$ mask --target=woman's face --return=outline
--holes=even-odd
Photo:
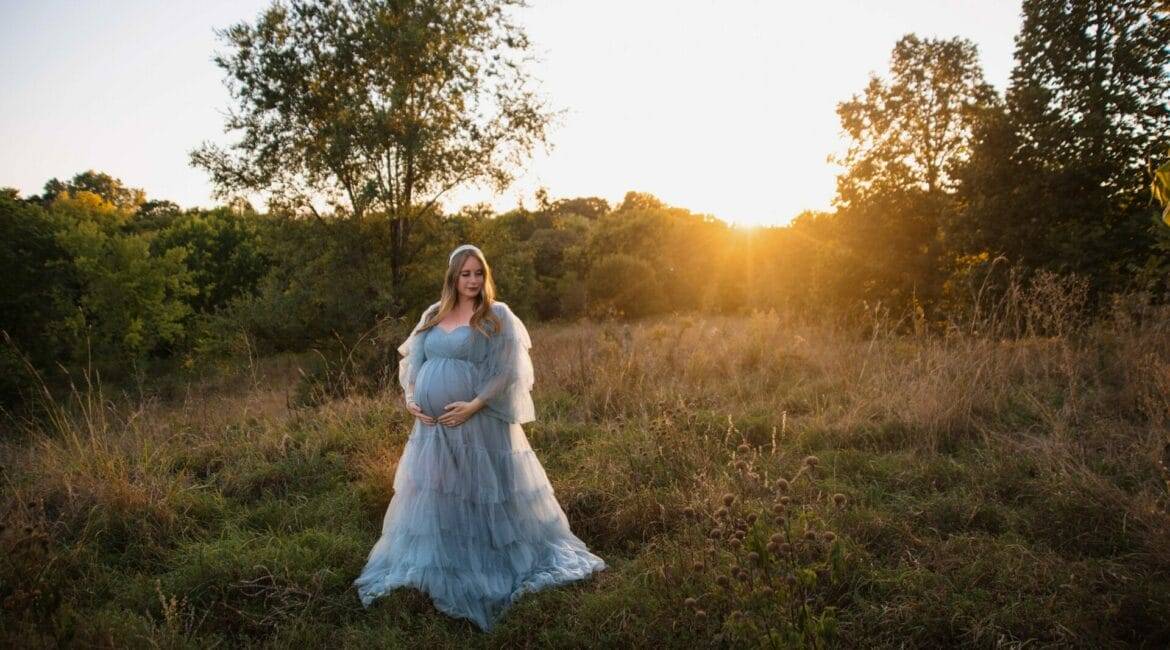
[[[474,255],[468,255],[464,262],[456,283],[457,292],[461,299],[473,300],[480,294],[484,279],[484,267]]]

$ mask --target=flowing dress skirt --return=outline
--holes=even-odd
[[[381,537],[370,552],[366,566],[355,582],[362,604],[368,607],[375,599],[400,586],[413,586],[429,594],[436,608],[450,616],[469,619],[488,632],[504,611],[524,593],[578,580],[605,569],[607,564],[571,532],[565,513],[557,501],[546,474],[530,446],[520,424],[505,422],[480,410],[459,426],[429,425],[416,419],[396,471],[393,496],[384,517]],[[426,413],[437,409],[424,407]]]

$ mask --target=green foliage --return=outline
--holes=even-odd
[[[1168,160],[1155,170],[1153,180],[1151,183],[1151,192],[1153,196],[1163,207],[1163,221],[1170,227],[1170,160]]]
[[[843,313],[847,306],[861,301],[872,285],[861,275],[870,270],[864,254],[858,255],[846,244],[845,237],[839,233],[848,225],[838,214],[828,213],[815,221],[797,219],[785,230],[772,235],[767,249],[785,251],[783,255],[762,259],[757,267],[762,274],[777,280],[759,288],[766,304],[801,306],[811,314]]]
[[[600,316],[610,315],[636,317],[651,313],[658,307],[657,300],[660,295],[655,269],[650,263],[638,257],[623,253],[617,253],[602,257],[593,264],[586,281],[590,307],[594,314]]]
[[[629,191],[619,207],[596,221],[576,255],[589,289],[589,309],[596,313],[615,311],[629,315],[645,315],[667,310],[681,311],[696,310],[728,311],[744,307],[744,279],[757,260],[734,236],[730,227],[722,221],[681,208],[667,206],[651,195]]]
[[[499,220],[503,232],[499,245],[493,247],[505,261],[505,273],[498,285],[510,288],[512,297],[510,304],[514,301],[523,311],[541,319],[550,319],[577,315],[583,312],[584,287],[576,287],[578,274],[586,265],[581,258],[593,225],[587,217],[566,210],[560,205],[570,202],[560,201],[538,212],[532,213],[519,211],[502,216]],[[513,258],[519,265],[520,273],[511,269]]]
[[[909,33],[896,43],[891,56],[889,82],[872,75],[863,95],[839,104],[837,110],[843,129],[851,137],[850,147],[840,162],[847,170],[838,180],[838,201],[847,206],[877,195],[918,190],[928,195],[953,190],[953,169],[963,162],[971,140],[973,125],[999,100],[992,86],[985,80],[975,44],[965,39],[923,39]]]
[[[75,185],[59,191],[44,207],[8,198],[0,199],[0,223],[5,231],[2,265],[7,278],[2,295],[5,331],[9,337],[0,356],[6,370],[1,403],[11,407],[31,396],[31,388],[43,380],[55,384],[61,368],[68,371],[84,366],[121,377],[156,357],[171,355],[184,347],[192,310],[187,300],[197,291],[186,265],[186,249],[179,247],[152,246],[151,233],[132,231],[134,209],[113,204],[82,185],[118,195],[121,182],[92,172],[75,177]],[[122,199],[136,205],[140,194],[124,190]]]
[[[1085,7],[1045,0],[1026,1],[1012,84],[1003,102],[984,80],[976,50],[968,40],[904,37],[894,45],[889,70],[837,108],[849,142],[834,212],[805,212],[786,227],[743,230],[633,190],[614,208],[598,197],[553,198],[541,190],[534,209],[521,208],[497,215],[482,205],[443,215],[437,198],[462,180],[506,180],[530,146],[543,138],[547,112],[526,90],[530,80],[514,63],[527,52],[527,41],[509,17],[511,0],[391,3],[305,1],[272,5],[254,22],[223,31],[229,50],[219,58],[241,110],[228,122],[244,139],[226,151],[205,146],[192,154],[226,196],[240,190],[266,190],[277,198],[266,215],[236,198],[225,208],[185,211],[94,170],[46,183],[44,195],[24,202],[13,189],[3,192],[8,277],[4,326],[16,344],[3,348],[7,404],[37,372],[90,359],[119,373],[145,361],[172,358],[186,366],[221,355],[317,350],[323,361],[300,389],[304,403],[382,385],[395,356],[355,351],[384,318],[413,314],[436,298],[450,249],[473,242],[487,252],[501,297],[526,319],[550,320],[602,314],[640,317],[669,312],[729,313],[788,307],[812,317],[834,317],[866,332],[883,313],[895,316],[892,328],[919,333],[975,324],[1014,303],[1013,287],[1059,287],[1051,271],[1091,283],[1085,312],[1106,308],[1106,292],[1137,284],[1164,301],[1170,275],[1170,230],[1150,207],[1150,198],[1166,201],[1167,166],[1153,168],[1169,131],[1167,53],[1158,47],[1170,24],[1148,1]],[[1014,313],[999,320],[1005,336],[1052,329],[1037,314]],[[502,89],[511,107],[471,100]],[[304,199],[311,191],[328,198],[328,213]]]
[[[331,400],[350,395],[372,395],[387,390],[397,393],[398,346],[408,335],[416,320],[384,318],[360,335],[351,343],[341,337],[314,348],[316,355],[303,371],[291,403],[300,407],[321,405]]]
[[[191,274],[196,290],[188,302],[196,312],[210,312],[225,306],[235,297],[253,293],[270,266],[263,245],[258,214],[238,214],[226,208],[219,208],[208,212],[191,211],[173,219],[151,240],[152,254],[159,255],[170,249],[180,248],[186,251],[185,264]],[[142,220],[141,210],[136,220]]]
[[[597,197],[579,197],[581,198],[562,199],[555,201],[548,207],[548,211],[558,215],[575,215],[583,217],[590,221],[595,221],[610,211],[609,202]]]
[[[254,337],[261,353],[285,350],[304,350],[317,341],[327,341],[339,335],[351,339],[377,320],[377,316],[394,312],[394,297],[390,288],[389,260],[379,253],[390,234],[388,220],[373,216],[363,221],[337,220],[328,221],[284,219],[271,223],[267,230],[265,256],[271,261],[269,270],[258,282],[254,296],[243,294],[229,300],[229,309],[212,320],[211,329],[225,338],[242,331]]]
[[[127,378],[130,371],[169,357],[178,357],[185,366],[193,349],[210,346],[205,316],[252,292],[267,269],[269,245],[261,241],[261,218],[230,209],[182,212],[170,201],[146,201],[140,190],[126,189],[119,180],[92,171],[77,175],[68,185],[53,180],[45,186],[56,195],[24,200],[15,195],[0,198],[0,227],[5,235],[0,253],[0,269],[9,280],[0,292],[4,318],[0,325],[9,337],[0,349],[0,363],[6,371],[0,383],[0,404],[9,407],[25,405],[44,380],[50,388],[66,380],[61,373],[80,370],[104,372],[108,379]],[[114,196],[123,206],[107,200],[103,195]]]
[[[1170,38],[1170,17],[1152,0],[1111,3],[1070,3],[1053,0],[1030,0],[1023,3],[1023,24],[1017,40],[1016,65],[1006,99],[1006,110],[987,123],[975,145],[971,167],[965,171],[956,242],[962,253],[975,254],[983,251],[1029,267],[1079,273],[1091,279],[1095,303],[1106,293],[1139,283],[1156,292],[1166,288],[1164,249],[1158,249],[1165,228],[1149,215],[1146,180],[1149,161],[1164,147],[1164,135],[1170,128],[1170,53],[1164,46]]]
[[[117,370],[128,370],[154,353],[178,342],[184,335],[184,320],[192,311],[186,300],[197,291],[185,265],[186,249],[169,248],[152,257],[149,240],[143,235],[123,235],[118,228],[128,220],[112,205],[83,198],[92,195],[82,192],[79,198],[61,198],[54,202],[54,208],[69,224],[57,234],[57,242],[71,259],[80,289],[78,310],[65,321],[64,326],[78,360],[88,351]]]
[[[0,200],[0,276],[5,280],[0,285],[0,328],[7,336],[0,339],[0,405],[11,406],[24,400],[35,388],[35,371],[51,368],[56,360],[67,358],[71,351],[54,331],[70,317],[80,290],[77,279],[66,252],[56,238],[63,224],[35,203],[22,201],[13,196],[2,196]]]
[[[63,182],[55,178],[48,181],[44,187],[43,202],[51,202],[63,193],[70,195],[85,192],[97,195],[104,201],[123,211],[134,211],[145,203],[146,195],[142,189],[127,187],[122,181],[103,172],[89,170],[77,174],[68,181]]]
[[[839,161],[847,169],[838,179],[841,253],[848,257],[838,270],[844,277],[835,283],[852,287],[852,300],[883,301],[899,312],[921,301],[932,307],[945,277],[940,227],[951,206],[957,171],[964,164],[977,125],[999,102],[994,89],[985,81],[974,44],[964,39],[921,39],[911,33],[899,40],[892,51],[889,81],[872,76],[863,94],[837,105],[842,126],[851,139],[849,149]]]
[[[387,245],[393,291],[400,290],[418,241],[411,232],[415,216],[432,212],[441,196],[454,187],[476,182],[505,188],[534,146],[544,141],[551,115],[534,91],[527,69],[528,38],[510,13],[520,0],[413,0],[402,2],[294,0],[290,3],[274,3],[252,24],[240,23],[220,32],[229,49],[214,59],[227,75],[226,82],[238,107],[227,120],[226,129],[241,133],[241,139],[225,150],[208,142],[191,153],[191,163],[208,171],[221,196],[243,191],[269,192],[274,205],[319,216],[312,200],[323,197],[334,214],[348,213],[357,219],[378,209],[395,222]]]

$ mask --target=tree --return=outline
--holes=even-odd
[[[195,313],[207,313],[226,306],[235,297],[255,293],[260,281],[272,264],[263,251],[260,236],[261,222],[253,216],[243,216],[233,213],[230,208],[222,207],[211,211],[192,211],[178,216],[164,229],[157,233],[151,241],[151,253],[156,257],[163,257],[168,250],[177,248],[185,250],[185,265],[190,272],[195,291],[187,301]]]
[[[1162,154],[1165,136],[1170,128],[1170,15],[1158,0],[1026,0],[1023,5],[1024,22],[1016,43],[1016,64],[1008,94],[1008,105],[1023,140],[1019,155],[1039,167],[1078,168],[1092,174],[1109,196],[1140,194],[1147,163]]]
[[[191,153],[191,163],[208,171],[220,195],[241,191],[269,192],[275,205],[319,215],[311,200],[322,196],[334,210],[360,220],[369,210],[382,210],[392,218],[391,264],[393,288],[401,287],[403,270],[413,253],[411,222],[416,215],[433,210],[444,193],[465,183],[487,183],[503,189],[537,143],[543,142],[551,114],[534,93],[527,69],[529,40],[509,15],[523,0],[295,0],[271,5],[253,24],[239,23],[219,33],[230,49],[214,59],[227,74],[229,88],[239,107],[227,119],[227,130],[242,132],[242,138],[227,150],[206,143]]]
[[[1154,171],[1151,183],[1151,192],[1154,198],[1163,208],[1162,217],[1167,226],[1170,226],[1170,160],[1164,162]]]
[[[556,214],[564,214],[568,213],[580,215],[591,221],[595,221],[610,211],[607,200],[597,197],[579,197],[570,199],[562,199],[554,202],[550,209]]]
[[[144,190],[127,186],[119,179],[102,172],[89,170],[77,174],[66,183],[54,178],[49,180],[44,187],[43,202],[47,203],[52,201],[63,192],[70,195],[80,192],[89,192],[94,194],[123,211],[134,211],[146,201]]]
[[[656,270],[649,262],[639,257],[623,253],[616,253],[600,257],[592,267],[586,279],[586,289],[591,312],[596,316],[617,315],[628,317],[642,317],[661,309],[662,295],[658,283]]]
[[[1149,266],[1166,228],[1149,209],[1149,171],[1164,149],[1164,137],[1170,127],[1170,14],[1158,10],[1157,0],[1026,0],[1023,4],[1023,25],[1016,41],[1016,61],[1003,112],[979,137],[970,168],[963,172],[962,195],[966,252],[1000,254],[1029,267],[1089,275],[1097,292],[1123,288]]]
[[[639,192],[631,190],[627,192],[623,199],[622,203],[618,205],[617,211],[627,211],[639,209],[654,209],[666,207],[664,203],[652,194]]]
[[[838,178],[838,203],[844,205],[866,200],[876,194],[917,190],[930,194],[953,191],[954,185],[953,170],[967,155],[974,125],[983,114],[999,100],[993,88],[985,81],[976,46],[966,39],[922,39],[909,33],[897,42],[891,56],[889,82],[872,75],[864,93],[839,104],[837,110],[843,129],[851,140],[847,153],[839,161],[848,171]]]
[[[729,247],[729,229],[727,224],[709,215],[693,213],[685,209],[666,205],[652,195],[630,191],[617,208],[591,223],[587,236],[579,246],[572,247],[567,265],[586,281],[590,304],[597,305],[597,296],[604,297],[603,309],[611,306],[630,316],[651,314],[664,309],[682,311],[709,307],[732,307],[740,298],[724,298],[720,293],[739,293],[743,278],[717,271],[725,263],[738,263]],[[622,272],[638,270],[628,259],[636,259],[649,264],[653,272],[644,278],[626,277],[639,288],[619,291],[616,284]],[[629,307],[620,296],[640,295],[652,288],[655,296],[645,300],[636,308]],[[620,256],[604,262],[605,266],[598,270],[598,266],[615,253]],[[728,282],[735,283],[736,289],[726,289]]]
[[[11,407],[22,401],[22,394],[28,394],[35,385],[35,378],[24,364],[26,359],[40,372],[52,370],[54,362],[68,351],[54,328],[68,319],[79,294],[78,282],[67,255],[56,239],[64,223],[48,214],[37,202],[20,200],[16,194],[0,192],[0,276],[5,280],[0,285],[0,346],[0,406]]]
[[[195,291],[185,262],[186,250],[171,247],[152,256],[149,233],[127,234],[124,228],[131,214],[88,190],[59,193],[46,212],[50,223],[36,247],[45,251],[38,262],[26,252],[19,257],[36,264],[32,271],[39,279],[33,289],[52,306],[52,318],[40,318],[35,336],[51,339],[60,362],[79,363],[93,358],[100,369],[123,373],[154,357],[173,352],[186,334],[184,323],[191,310],[185,299]],[[51,249],[43,238],[51,232],[53,240]]]
[[[910,33],[897,42],[891,56],[889,81],[873,75],[863,93],[839,104],[837,111],[850,143],[846,154],[838,160],[847,170],[838,177],[835,201],[840,215],[842,254],[847,266],[838,270],[842,277],[837,282],[860,288],[857,298],[883,299],[905,308],[915,299],[928,303],[938,296],[946,269],[940,227],[952,205],[957,171],[966,160],[977,124],[1000,103],[994,89],[985,81],[975,45],[966,39],[922,39]]]

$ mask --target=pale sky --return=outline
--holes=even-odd
[[[520,181],[500,196],[472,188],[450,196],[444,203],[448,210],[485,200],[502,212],[523,201],[532,208],[535,189],[545,186],[553,198],[600,196],[615,205],[628,190],[648,192],[671,204],[740,224],[784,224],[803,209],[829,209],[838,170],[825,159],[843,148],[835,105],[862,90],[871,71],[885,76],[893,44],[908,31],[924,37],[966,36],[977,44],[988,80],[1003,91],[1012,67],[1013,39],[1019,28],[1020,0],[823,0],[816,2],[725,0],[535,0],[520,14],[541,62],[531,69],[550,105],[568,112],[550,135],[550,151],[537,151]],[[52,176],[63,180],[91,167],[146,190],[148,198],[172,200],[184,207],[214,205],[206,173],[188,166],[188,152],[206,139],[226,144],[222,114],[231,101],[212,58],[219,45],[212,31],[243,20],[253,21],[269,0],[0,0],[0,184],[35,195]]]

